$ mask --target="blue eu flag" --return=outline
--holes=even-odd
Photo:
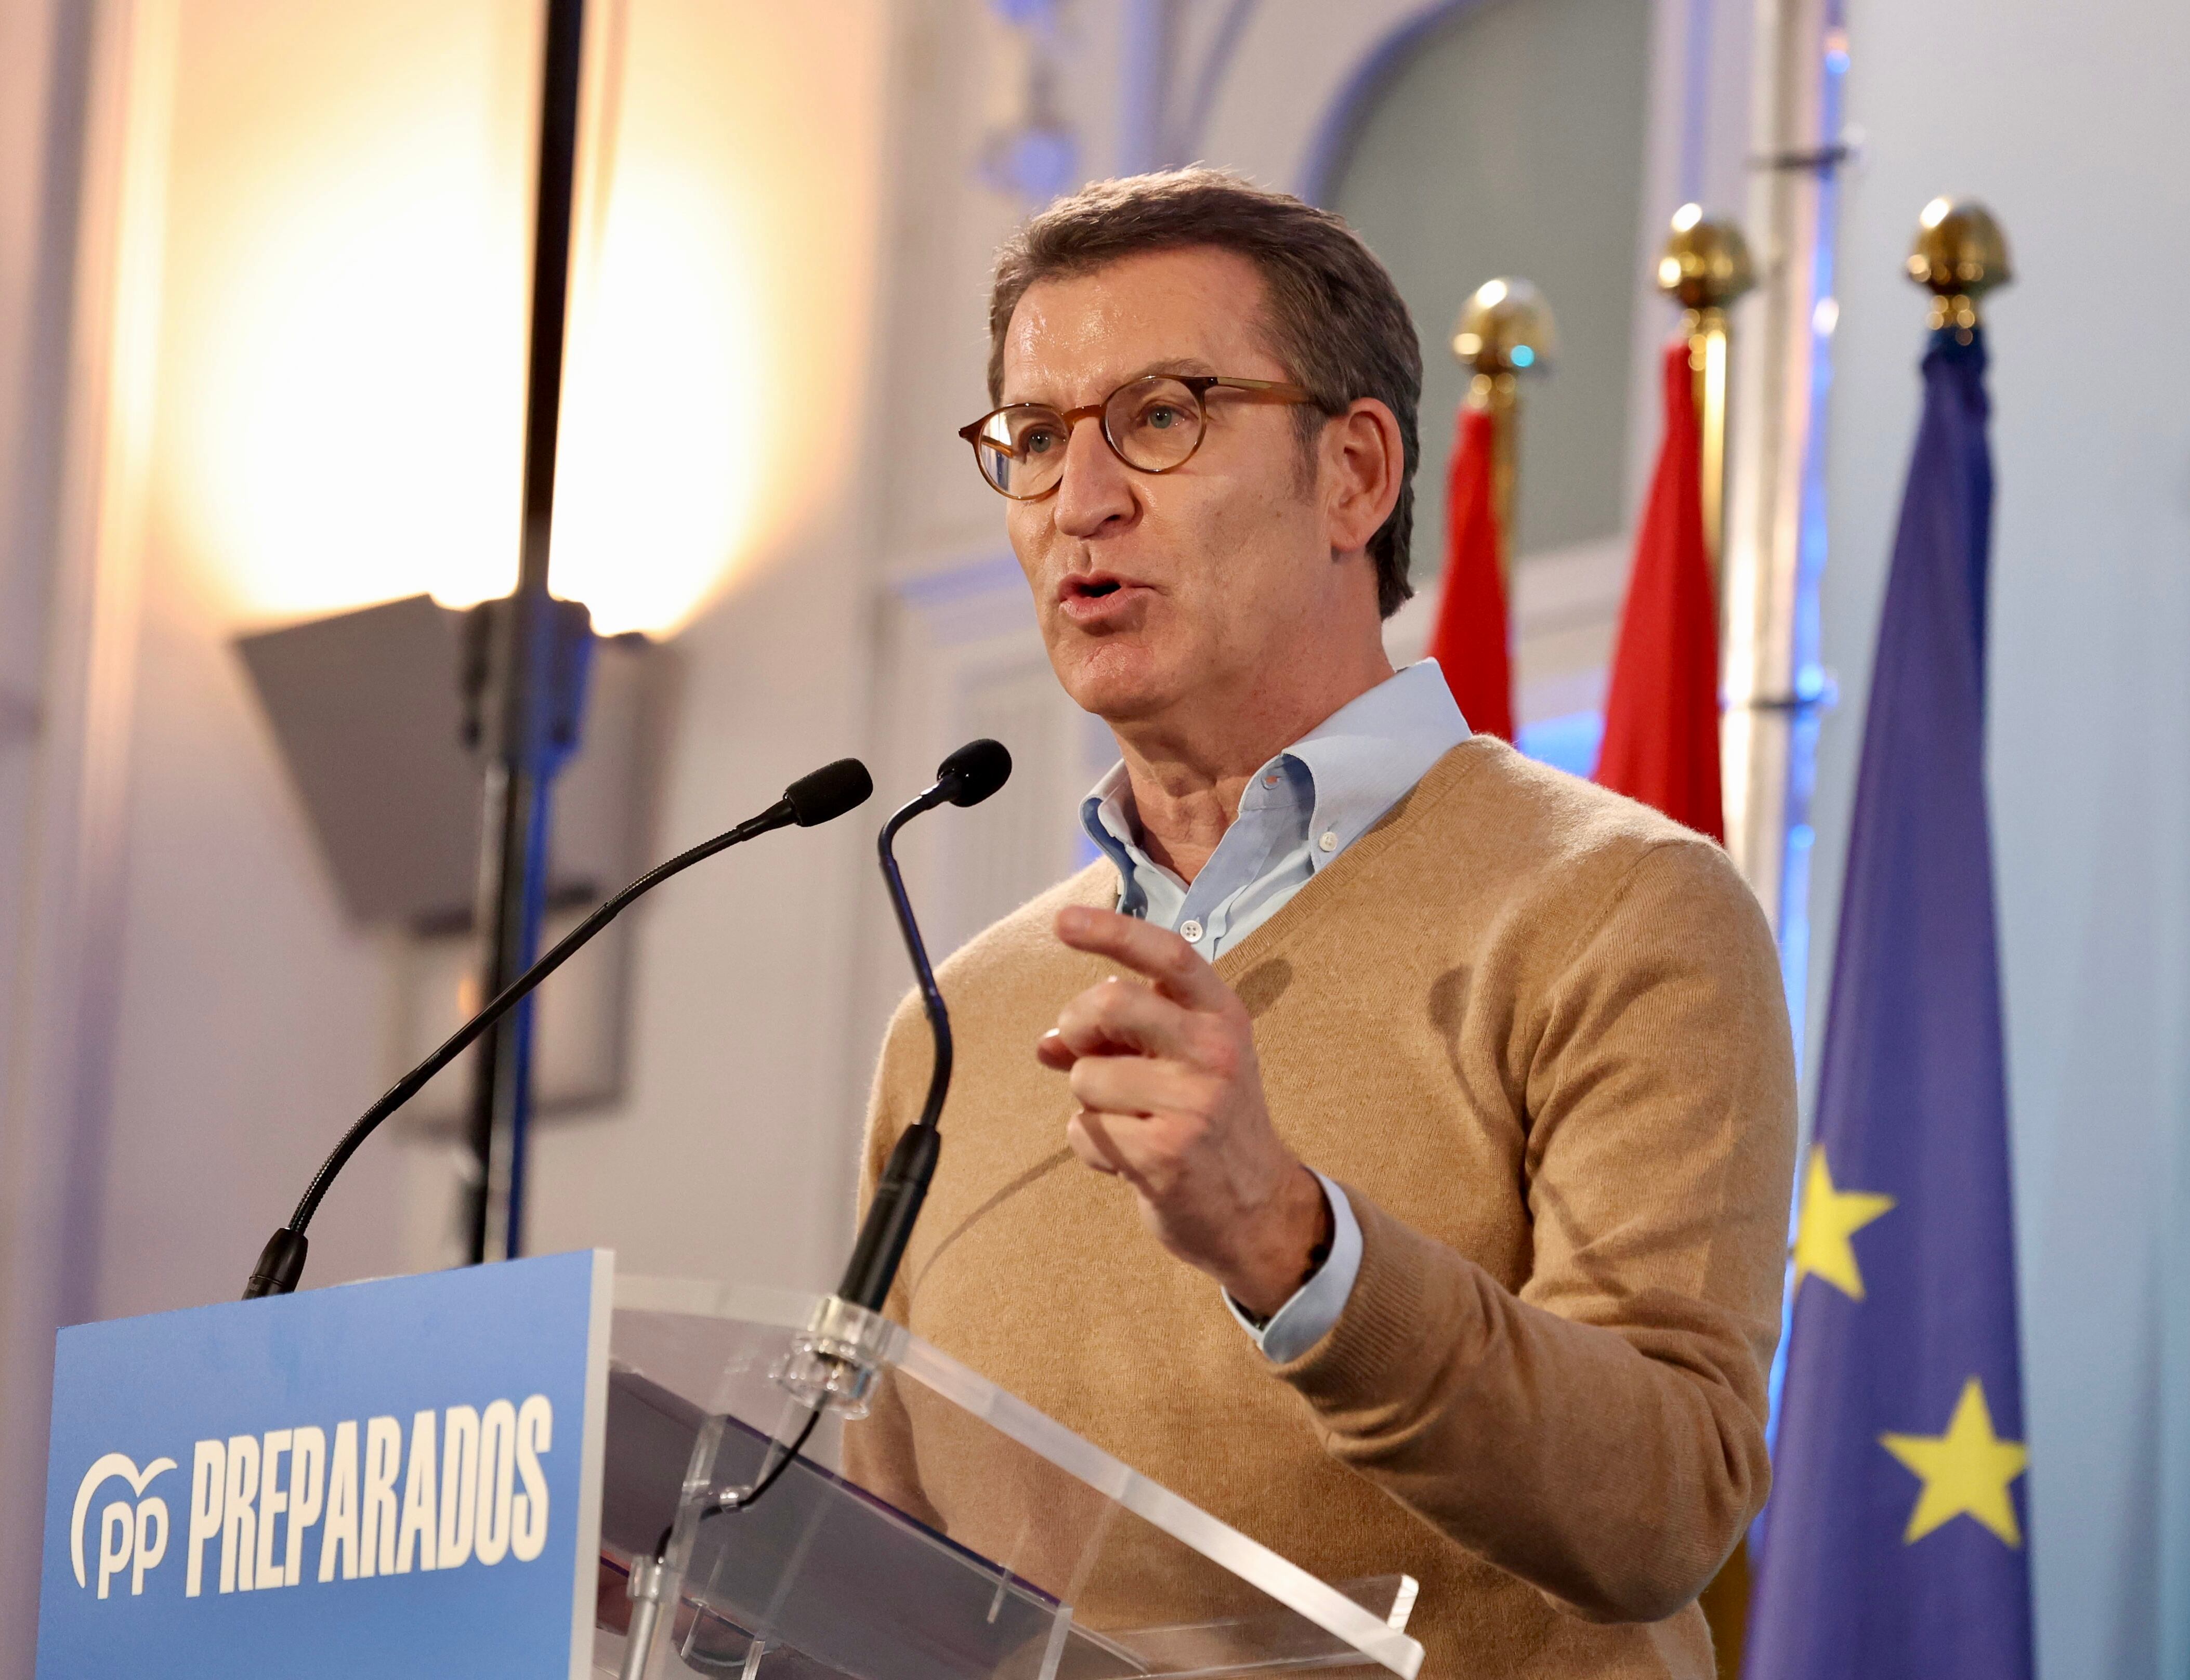
[[[2032,1671],[2022,1405],[2001,1022],[1983,749],[1986,602],[1992,491],[1982,331],[1937,332],[1923,365],[1925,404],[1896,536],[1866,719],[1813,1141],[1801,1168],[1791,1328],[1774,1468],[1745,1647],[1746,1680],[2027,1680]]]

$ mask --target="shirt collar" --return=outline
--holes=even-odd
[[[1132,809],[1132,797],[1128,775],[1122,760],[1114,764],[1081,803],[1081,820],[1086,834],[1117,868],[1121,884],[1119,910],[1126,915],[1145,915],[1148,900],[1139,871],[1154,864],[1138,844],[1138,822]]]
[[[1290,758],[1307,770],[1314,796],[1309,835],[1334,835],[1332,848],[1311,851],[1314,867],[1319,870],[1375,824],[1444,753],[1471,734],[1435,660],[1426,659],[1404,669],[1351,701],[1257,771],[1257,782]],[[1117,867],[1122,884],[1120,908],[1129,914],[1143,914],[1146,902],[1139,872],[1155,866],[1141,847],[1129,779],[1122,761],[1111,768],[1081,803],[1083,830]]]
[[[1313,836],[1335,835],[1333,848],[1315,852],[1319,868],[1359,838],[1416,784],[1436,762],[1471,733],[1435,661],[1427,659],[1404,669],[1353,701],[1288,748],[1286,754],[1304,765],[1313,780],[1314,805],[1310,832]]]

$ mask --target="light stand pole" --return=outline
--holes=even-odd
[[[567,306],[583,35],[583,0],[548,0],[535,219],[519,575],[514,593],[474,610],[464,680],[468,735],[486,760],[476,924],[484,939],[481,997],[495,996],[536,956],[546,897],[550,792],[554,775],[577,743],[591,646],[590,615],[582,604],[550,596],[548,573]],[[524,1190],[530,1099],[531,1002],[526,1000],[479,1043],[468,1138],[472,1160],[468,1199],[468,1259],[473,1263],[513,1257],[522,1251]]]

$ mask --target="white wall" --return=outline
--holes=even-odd
[[[2155,0],[1855,0],[1850,9],[1850,118],[1865,134],[1866,160],[1847,180],[1832,405],[1831,552],[1824,582],[1824,650],[1842,690],[1821,743],[1813,1000],[1822,1011],[1870,650],[1915,410],[1924,298],[1900,274],[1920,207],[1942,191],[1983,199],[2005,226],[2020,279],[1988,306],[1998,485],[1991,643],[1990,761],[2010,1054],[2041,1675],[2138,1679],[2190,1671],[2190,1419],[2181,1401],[2190,1371],[2190,344],[2172,298],[2190,264],[2190,209],[2178,177],[2190,140],[2180,88],[2190,57],[2190,12]]]
[[[0,950],[16,970],[28,955],[26,928],[37,916],[26,879],[33,873],[45,603],[61,497],[57,457],[64,429],[52,421],[65,389],[61,341],[75,277],[72,246],[48,231],[73,230],[76,133],[86,71],[65,45],[83,31],[69,28],[57,3],[0,6]],[[56,1240],[62,1222],[50,1205],[66,1197],[75,1166],[65,1140],[27,1123],[24,1110],[26,990],[14,973],[0,992],[0,1034],[7,1064],[0,1098],[0,1627],[34,1622],[41,1544],[32,1512],[43,1490],[51,1333],[70,1292]],[[0,1637],[0,1674],[30,1673],[28,1639]]]
[[[224,1298],[340,1129],[392,1078],[396,938],[348,922],[230,641],[265,620],[269,567],[309,576],[345,549],[346,523],[430,523],[447,512],[432,461],[441,404],[517,423],[516,334],[501,317],[521,304],[521,202],[536,20],[505,0],[269,14],[252,0],[198,0],[181,9],[151,507],[136,675],[122,994],[113,1037],[97,1312],[114,1316]],[[846,1038],[854,834],[786,835],[682,880],[641,916],[634,962],[633,1080],[621,1108],[537,1129],[530,1247],[616,1246],[634,1268],[815,1284],[842,1246],[845,1173],[865,1075],[826,1051]],[[725,242],[755,257],[749,304],[767,338],[738,394],[776,468],[814,429],[860,413],[873,276],[884,33],[879,6],[843,9],[827,26],[774,9],[658,3],[633,8],[622,43],[631,104],[617,155],[627,167],[667,145],[689,159],[680,209],[721,223]],[[776,477],[755,498],[718,596],[674,642],[678,680],[658,837],[674,850],[766,806],[794,775],[861,746],[866,709],[860,480],[846,472]],[[451,1153],[395,1124],[358,1155],[314,1228],[313,1284],[441,1263],[458,1193]],[[294,314],[264,324],[325,371],[294,392],[330,434],[300,461],[254,425],[257,399],[207,372],[201,340],[229,292],[252,286]],[[312,316],[298,292],[343,292],[344,275],[309,265],[330,250],[400,286],[419,275],[509,364],[502,396],[483,401],[439,355],[450,340],[332,311]],[[252,162],[288,145],[346,185],[350,221],[297,233],[290,272],[253,267],[259,198],[285,184]],[[496,236],[484,279],[419,242],[423,197],[471,192]],[[451,150],[455,186],[399,170],[375,178],[372,128],[423,119]],[[311,474],[310,515],[265,536],[252,519],[295,491],[285,472]],[[514,545],[513,451],[489,449],[473,469],[512,504],[502,552]],[[392,396],[392,436],[347,432],[345,411]],[[647,567],[654,528],[635,508],[624,565]],[[241,508],[207,506],[207,476],[244,489]],[[803,114],[826,107],[843,114],[818,135]]]
[[[482,490],[513,554],[517,356],[483,460],[453,479],[440,454],[472,441],[446,413],[501,341],[521,353],[522,234],[538,9],[526,0],[394,0],[298,9],[269,0],[150,0],[99,9],[122,26],[108,64],[81,42],[62,69],[63,116],[88,101],[95,203],[55,205],[41,128],[56,8],[3,0],[0,36],[0,446],[10,500],[0,684],[37,702],[0,718],[0,934],[8,936],[6,1107],[0,1110],[0,1677],[30,1673],[53,1326],[230,1298],[326,1149],[395,1071],[392,939],[349,924],[231,644],[270,616],[262,586],[310,591],[365,530],[422,546],[445,540],[450,484]],[[854,457],[865,446],[892,18],[880,0],[814,11],[708,0],[641,0],[629,9],[626,52],[653,80],[624,153],[681,145],[683,229],[747,259],[733,397],[755,459],[703,459],[694,472],[756,485],[712,569],[723,579],[683,635],[661,840],[684,845],[769,804],[794,775],[865,745],[876,488]],[[678,883],[638,930],[634,1076],[625,1110],[541,1132],[533,1246],[614,1246],[634,1268],[817,1285],[841,1255],[871,1039],[848,1027],[866,847],[849,826],[780,836]],[[456,1193],[446,1153],[394,1128],[360,1155],[312,1229],[315,1286],[432,1262]],[[245,286],[264,311],[247,351],[278,341],[287,427],[269,427],[206,345]],[[92,302],[102,301],[122,222],[150,230],[133,288],[143,355],[116,355],[116,322],[41,305],[41,284],[68,304],[81,236]],[[281,210],[301,218],[272,269],[247,238],[299,159],[332,171]],[[655,559],[655,486],[638,464],[625,565]],[[327,305],[387,281],[409,321]],[[145,374],[137,406],[107,400],[110,362]],[[121,408],[145,421],[118,454],[102,429]],[[27,529],[37,497],[75,519],[65,531]],[[468,242],[460,253],[417,236],[439,215]],[[853,447],[836,463],[810,446],[841,423]],[[642,430],[654,416],[626,394],[616,431]],[[208,510],[209,455],[237,494]],[[360,406],[394,399],[394,424],[360,427]],[[704,356],[669,380],[723,384]],[[110,480],[145,492],[109,519]],[[113,715],[103,736],[82,715],[104,700]],[[120,182],[156,213],[123,216]],[[18,867],[34,926],[15,922]],[[85,142],[62,120],[60,154]]]
[[[627,122],[646,122],[656,150],[718,162],[725,184],[714,213],[737,219],[754,255],[752,308],[774,349],[768,373],[740,395],[758,411],[773,489],[721,594],[675,639],[679,682],[657,849],[665,856],[767,807],[788,781],[825,761],[867,752],[872,646],[871,526],[879,492],[864,453],[885,428],[872,355],[882,238],[893,25],[881,3],[835,6],[831,11],[678,2],[636,7],[628,45]],[[871,808],[820,831],[790,831],[701,866],[640,911],[630,1005],[634,1031],[629,1093],[619,1109],[537,1127],[529,1243],[534,1252],[604,1245],[631,1270],[826,1288],[849,1242],[851,1173],[868,1079],[865,1037],[852,1030],[857,922],[866,908]],[[413,1197],[435,1198],[429,1176],[413,1175]]]
[[[244,405],[220,402],[237,358],[221,318],[238,296],[256,298],[261,330],[276,330],[273,310],[303,312],[326,277],[304,261],[282,271],[268,262],[261,200],[283,156],[315,160],[331,112],[370,106],[401,48],[339,14],[280,16],[251,0],[208,0],[172,9],[173,30],[145,37],[147,53],[166,48],[172,103],[159,144],[133,167],[162,204],[161,248],[151,304],[145,512],[139,542],[122,843],[122,918],[114,1011],[99,1055],[105,1082],[97,1122],[100,1190],[87,1239],[97,1257],[94,1316],[122,1316],[231,1298],[332,1139],[385,1086],[392,1000],[389,948],[348,922],[230,640],[264,613],[244,584],[207,465],[215,463],[254,509],[278,505],[290,491]],[[401,1269],[396,1157],[385,1147],[362,1153],[311,1232],[314,1285]],[[316,518],[284,531],[283,569],[309,579],[341,536],[345,499],[369,507],[400,474],[304,409],[292,411],[292,433],[319,440]],[[508,11],[488,3],[438,14],[416,4],[388,18],[451,80],[483,82],[482,109],[516,67],[523,39],[505,40]],[[282,348],[318,358],[311,388],[354,409],[363,399],[349,344],[373,342],[375,323],[328,313],[322,334]],[[400,224],[387,207],[351,229],[353,268],[400,239]],[[409,373],[423,392],[435,375],[421,367]],[[505,151],[519,133],[513,108]]]

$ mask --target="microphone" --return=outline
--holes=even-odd
[[[246,1300],[295,1291],[309,1251],[305,1230],[331,1184],[366,1138],[429,1081],[636,900],[681,871],[730,847],[786,826],[808,827],[831,820],[863,803],[872,793],[868,769],[856,758],[842,758],[792,781],[779,801],[763,813],[661,865],[609,900],[462,1025],[457,1032],[400,1080],[349,1128],[317,1172],[287,1225],[276,1231],[265,1246],[243,1293]]]
[[[791,823],[805,828],[825,824],[863,804],[874,791],[871,775],[860,760],[848,758],[834,761],[790,783],[778,804],[746,825],[758,832],[782,826],[781,814],[787,809]]]
[[[894,854],[895,835],[911,819],[945,803],[968,808],[990,797],[1004,785],[1013,769],[1008,749],[992,739],[969,741],[942,761],[934,785],[892,814],[878,837],[879,860],[928,1017],[934,1047],[933,1068],[919,1121],[902,1133],[885,1166],[837,1293],[837,1298],[871,1313],[879,1313],[896,1274],[940,1155],[938,1121],[951,1077],[953,1051],[949,1018]]]
[[[1013,763],[1009,752],[1000,741],[985,738],[969,742],[947,757],[939,768],[937,782],[929,793],[940,795],[946,802],[962,808],[978,804],[1001,789],[1012,774]]]

